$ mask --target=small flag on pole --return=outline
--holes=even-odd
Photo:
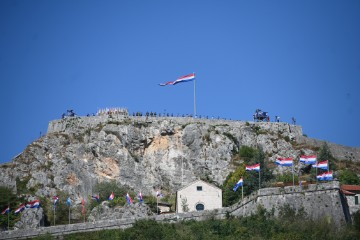
[[[10,210],[10,207],[9,206],[1,213],[2,215],[9,214]]]
[[[280,166],[292,166],[293,164],[293,159],[291,158],[278,158],[275,163]]]
[[[319,175],[317,175],[317,179],[320,181],[329,181],[333,180],[333,172],[331,171],[329,172],[325,172]]]
[[[128,192],[126,195],[126,199],[128,203],[128,204],[133,203],[133,201]]]
[[[54,196],[53,199],[54,202],[52,203],[55,205],[58,203],[59,199],[59,197],[58,196]]]
[[[141,191],[138,196],[140,202],[143,202],[143,197]]]
[[[110,196],[109,195],[108,200],[113,200],[114,198],[114,193],[112,192]]]
[[[93,195],[92,198],[94,200],[99,201],[100,199],[99,195]]]
[[[311,155],[309,156],[304,155],[300,156],[300,162],[304,163],[305,164],[316,164],[317,159],[316,155]]]
[[[29,202],[26,204],[26,208],[39,208],[40,206],[39,200],[35,200],[31,202]]]
[[[246,166],[246,171],[260,171],[260,164],[254,164],[256,165]]]
[[[156,196],[159,197],[163,197],[163,195],[159,189],[156,193]]]
[[[240,186],[243,186],[243,178],[239,178],[241,179],[238,181],[233,189],[234,193]]]
[[[15,210],[15,214],[17,214],[21,212],[25,209],[25,205],[23,204],[22,204],[19,206],[20,207]]]
[[[81,203],[82,205],[82,213],[85,214],[86,213],[85,202],[84,198],[83,198]]]
[[[71,200],[69,196],[66,202],[66,204],[70,207],[72,205],[72,201]]]
[[[328,170],[328,160],[320,162],[319,163],[312,166],[312,167],[317,168],[323,169],[324,170]]]

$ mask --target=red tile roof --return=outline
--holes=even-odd
[[[346,195],[355,195],[357,194],[346,190],[344,190],[342,188],[342,192]]]
[[[353,191],[360,191],[360,186],[358,185],[342,185],[341,188],[342,190]]]

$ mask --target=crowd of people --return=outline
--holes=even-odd
[[[128,114],[128,110],[125,108],[103,108],[105,109],[100,109],[98,110],[96,115],[100,116],[103,115],[109,115],[118,114],[127,116]]]
[[[134,116],[140,117],[145,116],[146,118],[151,117],[190,117],[190,118],[194,117],[193,114],[177,114],[169,113],[163,112],[165,113],[159,113],[151,111],[150,112],[148,111],[145,113],[138,111],[139,112],[134,112],[130,115],[136,117]],[[96,114],[91,114],[93,115],[87,114],[87,116],[101,116],[109,115],[107,116],[117,115],[130,116],[127,109],[125,108],[115,107],[117,108],[107,108],[99,109]],[[208,116],[196,115],[195,118],[206,119],[228,120],[233,120],[230,118],[228,119],[224,118],[211,116],[211,117]],[[72,110],[67,110],[67,113],[62,114],[62,118],[68,117],[72,117],[76,116],[75,112]],[[266,113],[263,120],[270,122],[270,116],[268,116],[266,111]],[[257,116],[261,116],[262,112],[260,113],[257,112],[258,115],[253,114],[254,120],[254,121],[259,117]],[[274,122],[280,122],[280,117],[275,115]],[[293,125],[296,125],[296,121],[295,117],[292,117],[291,120]]]

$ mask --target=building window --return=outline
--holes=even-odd
[[[204,205],[200,203],[199,202],[196,206],[196,210],[199,211],[203,211],[204,209]]]
[[[359,201],[358,196],[355,196],[355,205],[358,205],[359,203]]]
[[[197,186],[197,191],[202,191],[202,186]]]

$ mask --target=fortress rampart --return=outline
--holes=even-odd
[[[135,116],[128,116],[117,114],[111,115],[88,116],[78,117],[69,117],[62,119],[50,121],[48,127],[48,133],[60,132],[69,133],[78,131],[82,129],[94,128],[100,124],[121,123],[126,124],[131,123],[149,123],[166,122],[169,124],[176,124],[180,126],[185,124],[194,123],[200,123],[210,125],[226,125],[233,128],[237,128],[245,126],[246,124],[254,126],[259,126],[262,130],[266,131],[266,130],[274,132],[280,131],[285,132],[290,132],[293,137],[297,139],[303,136],[302,127],[298,125],[293,125],[283,122],[251,122],[235,120],[218,119],[214,118],[210,119],[206,118],[180,117],[157,117]]]
[[[172,223],[187,220],[194,220],[199,221],[212,218],[221,219],[225,219],[227,214],[237,217],[255,214],[259,205],[263,206],[268,212],[273,210],[276,217],[279,213],[281,207],[287,206],[297,211],[304,211],[310,219],[326,219],[331,222],[340,227],[351,221],[349,210],[347,204],[340,191],[339,182],[333,181],[328,183],[308,185],[304,188],[297,186],[291,186],[283,188],[264,188],[251,195],[246,197],[241,201],[230,207],[209,211],[181,213],[175,214],[158,215],[154,217],[148,217],[143,219],[152,219],[159,222],[168,223]],[[102,230],[109,229],[124,229],[132,226],[139,219],[133,218],[120,219],[73,224],[48,227],[42,227],[35,229],[30,229],[0,232],[0,239],[23,239],[30,238],[49,233],[56,236],[68,234]]]

